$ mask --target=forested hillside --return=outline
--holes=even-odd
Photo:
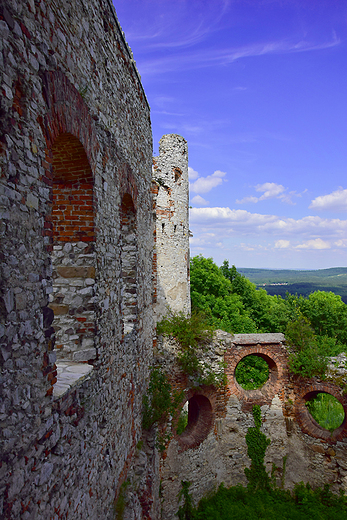
[[[304,296],[308,296],[311,293],[318,290],[332,292],[341,296],[342,300],[347,304],[347,268],[341,267],[337,268],[314,270],[295,270],[244,268],[239,268],[238,272],[243,275],[258,286],[263,286],[270,295],[280,295],[284,297],[287,292]]]
[[[340,297],[332,292],[316,291],[306,297],[288,294],[284,297],[270,295],[263,289],[257,289],[256,285],[240,274],[234,266],[230,267],[228,261],[224,261],[222,266],[218,267],[211,258],[197,256],[191,259],[191,293],[192,309],[205,314],[211,326],[233,333],[260,333],[281,332],[285,334],[288,341],[296,346],[296,355],[291,359],[292,369],[309,377],[315,374],[322,374],[326,365],[326,357],[335,355],[346,350],[347,342],[347,306]]]

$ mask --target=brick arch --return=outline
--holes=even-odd
[[[231,394],[236,395],[242,402],[242,408],[245,410],[251,409],[254,404],[264,405],[265,404],[270,404],[275,395],[283,392],[283,388],[287,373],[287,360],[283,358],[283,352],[275,345],[261,345],[241,346],[235,345],[226,352],[225,359],[227,365],[226,372],[228,380],[228,388]],[[235,375],[236,367],[240,361],[250,355],[255,355],[263,358],[267,363],[269,367],[269,377],[267,381],[261,388],[253,390],[245,390],[237,383]]]
[[[98,152],[100,148],[94,129],[94,122],[82,97],[63,72],[57,70],[45,72],[42,76],[42,92],[47,108],[46,113],[38,118],[39,123],[46,141],[47,150],[51,150],[58,136],[62,134],[71,134],[77,138],[83,146],[92,170],[94,171]]]
[[[128,163],[123,163],[117,170],[118,183],[121,200],[122,200],[126,194],[130,195],[135,212],[137,211],[138,207],[138,189],[136,180],[131,168]]]
[[[306,384],[300,380],[296,385],[295,415],[298,424],[303,432],[313,437],[323,439],[329,443],[335,443],[347,437],[347,396],[343,394],[342,389],[332,383],[311,381]],[[306,402],[314,397],[319,393],[327,393],[332,395],[343,405],[345,416],[343,424],[332,433],[322,427],[313,419],[306,406]]]
[[[53,243],[68,242],[95,242],[93,193],[94,187],[92,171],[82,143],[72,134],[65,133],[59,135],[53,144],[52,149],[53,199],[52,209]]]
[[[182,435],[177,435],[175,430],[178,422],[178,415],[174,421],[174,436],[178,443],[180,452],[196,448],[203,442],[211,431],[215,422],[216,408],[218,396],[216,390],[212,387],[202,387],[197,390],[190,389],[181,403],[180,412],[186,402],[189,402],[188,415],[188,424]]]

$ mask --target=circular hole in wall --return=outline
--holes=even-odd
[[[240,362],[237,365],[235,371],[235,377],[237,382],[243,389],[248,390],[254,390],[260,388],[268,381],[269,377],[269,365],[267,361],[262,357],[258,355],[252,354],[242,358]]]
[[[213,413],[211,404],[208,398],[203,395],[195,394],[187,401],[183,407],[176,426],[176,434],[180,445],[184,448],[188,448],[198,446],[207,436],[211,429],[213,422]]]
[[[337,398],[327,392],[319,392],[312,395],[306,402],[306,406],[312,418],[323,428],[332,432],[341,426],[345,419],[345,413],[342,405]]]

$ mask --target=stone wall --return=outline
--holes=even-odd
[[[189,193],[188,170],[188,150],[186,140],[179,135],[169,134],[162,137],[159,147],[159,156],[153,159],[154,199],[154,209],[156,217],[155,242],[155,265],[156,269],[155,286],[155,306],[156,320],[159,321],[167,312],[169,306],[173,312],[182,311],[186,313],[190,312],[189,256]]]
[[[152,281],[153,225],[151,185],[152,173],[152,142],[149,108],[133,59],[117,20],[111,1],[13,0],[0,3],[0,27],[1,119],[0,126],[0,258],[1,424],[0,517],[8,519],[112,519],[122,484],[137,469],[141,476],[132,495],[133,518],[155,518],[158,492],[157,455],[151,440],[140,449],[142,396],[146,388],[153,347]]]
[[[158,361],[169,374],[175,388],[183,390],[185,394],[181,406],[188,402],[191,412],[188,416],[188,425],[181,435],[177,435],[174,422],[174,436],[161,460],[162,497],[163,519],[174,519],[179,506],[177,497],[183,480],[191,482],[190,490],[195,503],[223,482],[227,487],[238,484],[248,484],[243,470],[250,465],[245,438],[248,428],[253,425],[252,408],[255,403],[261,406],[263,424],[262,430],[272,441],[266,452],[265,462],[269,473],[275,464],[275,475],[278,485],[284,484],[285,488],[293,488],[294,484],[301,481],[308,482],[313,486],[321,486],[328,482],[334,491],[341,489],[347,490],[347,423],[346,414],[343,424],[331,434],[316,423],[305,406],[306,401],[318,392],[326,392],[335,396],[342,404],[347,414],[347,398],[340,387],[329,381],[309,380],[291,376],[288,371],[287,351],[283,334],[238,334],[234,336],[218,330],[209,350],[200,354],[201,359],[215,365],[220,361],[226,361],[227,387],[222,391],[211,387],[193,388],[172,361],[177,346],[171,340],[165,340],[158,353]],[[269,367],[269,378],[261,389],[245,391],[235,380],[235,370],[238,363],[247,355],[256,355],[265,359]]]

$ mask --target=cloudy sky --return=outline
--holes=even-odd
[[[212,256],[219,266],[225,258],[238,267],[292,268],[313,269],[347,265],[347,1],[342,0],[114,0],[119,20],[134,54],[150,105],[154,140],[154,155],[158,154],[158,141],[164,133],[178,133],[187,138],[189,149],[190,195],[191,255]]]

